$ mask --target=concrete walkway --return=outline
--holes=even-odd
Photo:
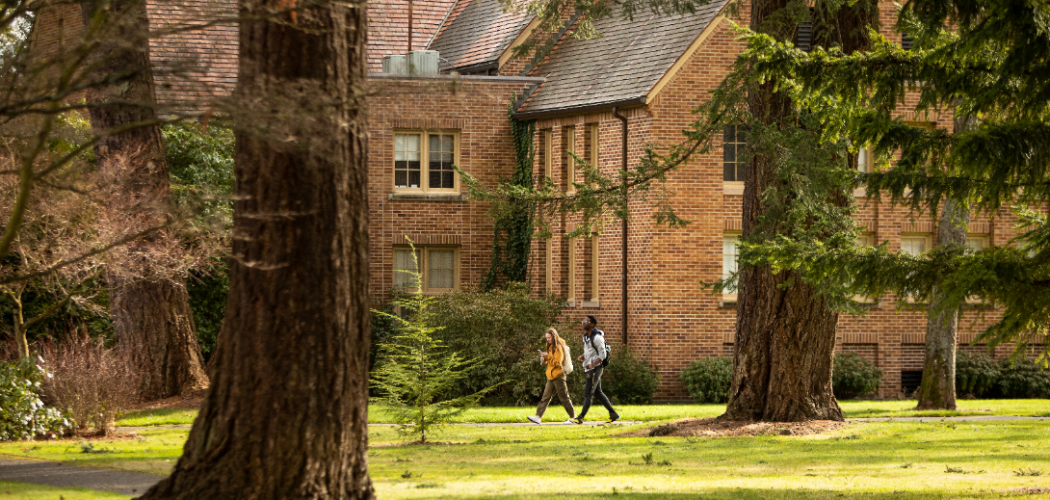
[[[0,456],[0,480],[67,488],[82,488],[134,496],[141,495],[165,477],[151,474],[93,467],[70,465],[66,463],[26,459],[18,459]]]
[[[923,423],[928,422],[953,421],[1050,421],[1050,417],[1018,416],[975,415],[961,416],[938,417],[934,416],[914,417],[883,417],[855,418],[847,419],[847,421],[854,422],[919,422]]]

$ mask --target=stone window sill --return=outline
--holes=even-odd
[[[580,307],[583,308],[600,308],[600,301],[582,301]]]
[[[415,201],[438,202],[464,202],[468,201],[468,196],[460,194],[420,194],[416,193],[410,194],[391,193],[387,195],[389,201]]]

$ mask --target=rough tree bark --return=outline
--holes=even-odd
[[[120,184],[110,201],[112,231],[132,233],[164,222],[169,205],[169,175],[161,133],[156,121],[154,84],[149,55],[147,14],[145,0],[97,0],[83,4],[85,24],[103,15],[107,24],[98,43],[96,69],[102,76],[118,79],[119,83],[89,91],[88,100],[97,105],[90,108],[90,119],[94,134],[103,137],[95,146],[99,171]],[[147,269],[151,250],[156,250],[167,235],[160,233],[149,238],[131,243],[107,265],[106,276],[110,291],[110,309],[118,345],[128,350],[139,365],[144,378],[142,396],[148,400],[198,392],[208,385],[185,284],[169,278],[154,278]]]
[[[241,1],[239,77],[236,96],[244,114],[238,117],[235,160],[234,234],[228,307],[213,362],[217,363],[212,383],[174,473],[146,493],[142,499],[250,498],[255,499],[370,499],[375,497],[367,471],[367,407],[369,332],[366,126],[364,106],[366,11],[364,3],[314,3],[295,14],[272,15],[289,4],[288,0]],[[289,116],[302,109],[316,110],[310,116]]]
[[[797,272],[774,273],[768,266],[742,270],[739,281],[733,375],[729,402],[723,418],[733,420],[800,421],[820,419],[843,420],[843,415],[833,394],[831,379],[836,327],[838,316],[811,287],[803,285]],[[848,52],[865,48],[869,42],[863,28],[873,22],[874,17],[859,1],[858,6],[841,8],[834,16],[838,19],[823,30],[819,24],[814,26],[814,42],[832,40]],[[764,211],[761,194],[777,179],[775,159],[763,154],[755,154],[747,172],[743,202],[742,229],[745,237],[755,230]],[[774,90],[777,82],[769,81],[748,90],[748,103],[751,114],[765,124],[785,127],[796,120],[795,106],[787,96]],[[754,0],[751,4],[750,29],[768,34],[775,22],[770,17],[789,6],[790,0]],[[776,228],[780,234],[790,234],[791,228]],[[831,203],[842,204],[849,200],[832,199]],[[781,30],[779,37],[791,36]]]
[[[921,384],[918,390],[918,399],[917,410],[933,409],[956,410],[955,366],[956,358],[957,330],[959,310],[943,308],[945,294],[939,287],[934,286],[928,306],[928,319],[926,332],[924,369]],[[969,211],[963,206],[951,200],[945,200],[939,219],[937,233],[937,246],[956,245],[965,247]]]

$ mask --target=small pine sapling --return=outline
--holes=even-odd
[[[480,362],[462,358],[457,352],[453,352],[432,336],[445,327],[437,325],[430,307],[434,298],[424,295],[414,245],[412,251],[416,271],[398,270],[411,276],[410,282],[416,285],[413,293],[395,299],[393,303],[401,309],[402,317],[374,309],[374,313],[391,319],[398,327],[398,332],[390,341],[379,346],[379,359],[372,377],[372,385],[381,395],[378,401],[389,406],[400,433],[406,436],[418,436],[419,444],[426,443],[428,434],[431,430],[450,423],[451,419],[479,401],[487,393],[496,388],[498,384],[483,389],[471,395],[444,399]]]

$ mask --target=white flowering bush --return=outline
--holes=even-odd
[[[0,441],[23,440],[40,436],[54,438],[72,429],[74,423],[69,419],[64,417],[58,410],[45,406],[39,397],[42,380],[50,375],[36,362],[30,358],[12,362],[0,362]]]

